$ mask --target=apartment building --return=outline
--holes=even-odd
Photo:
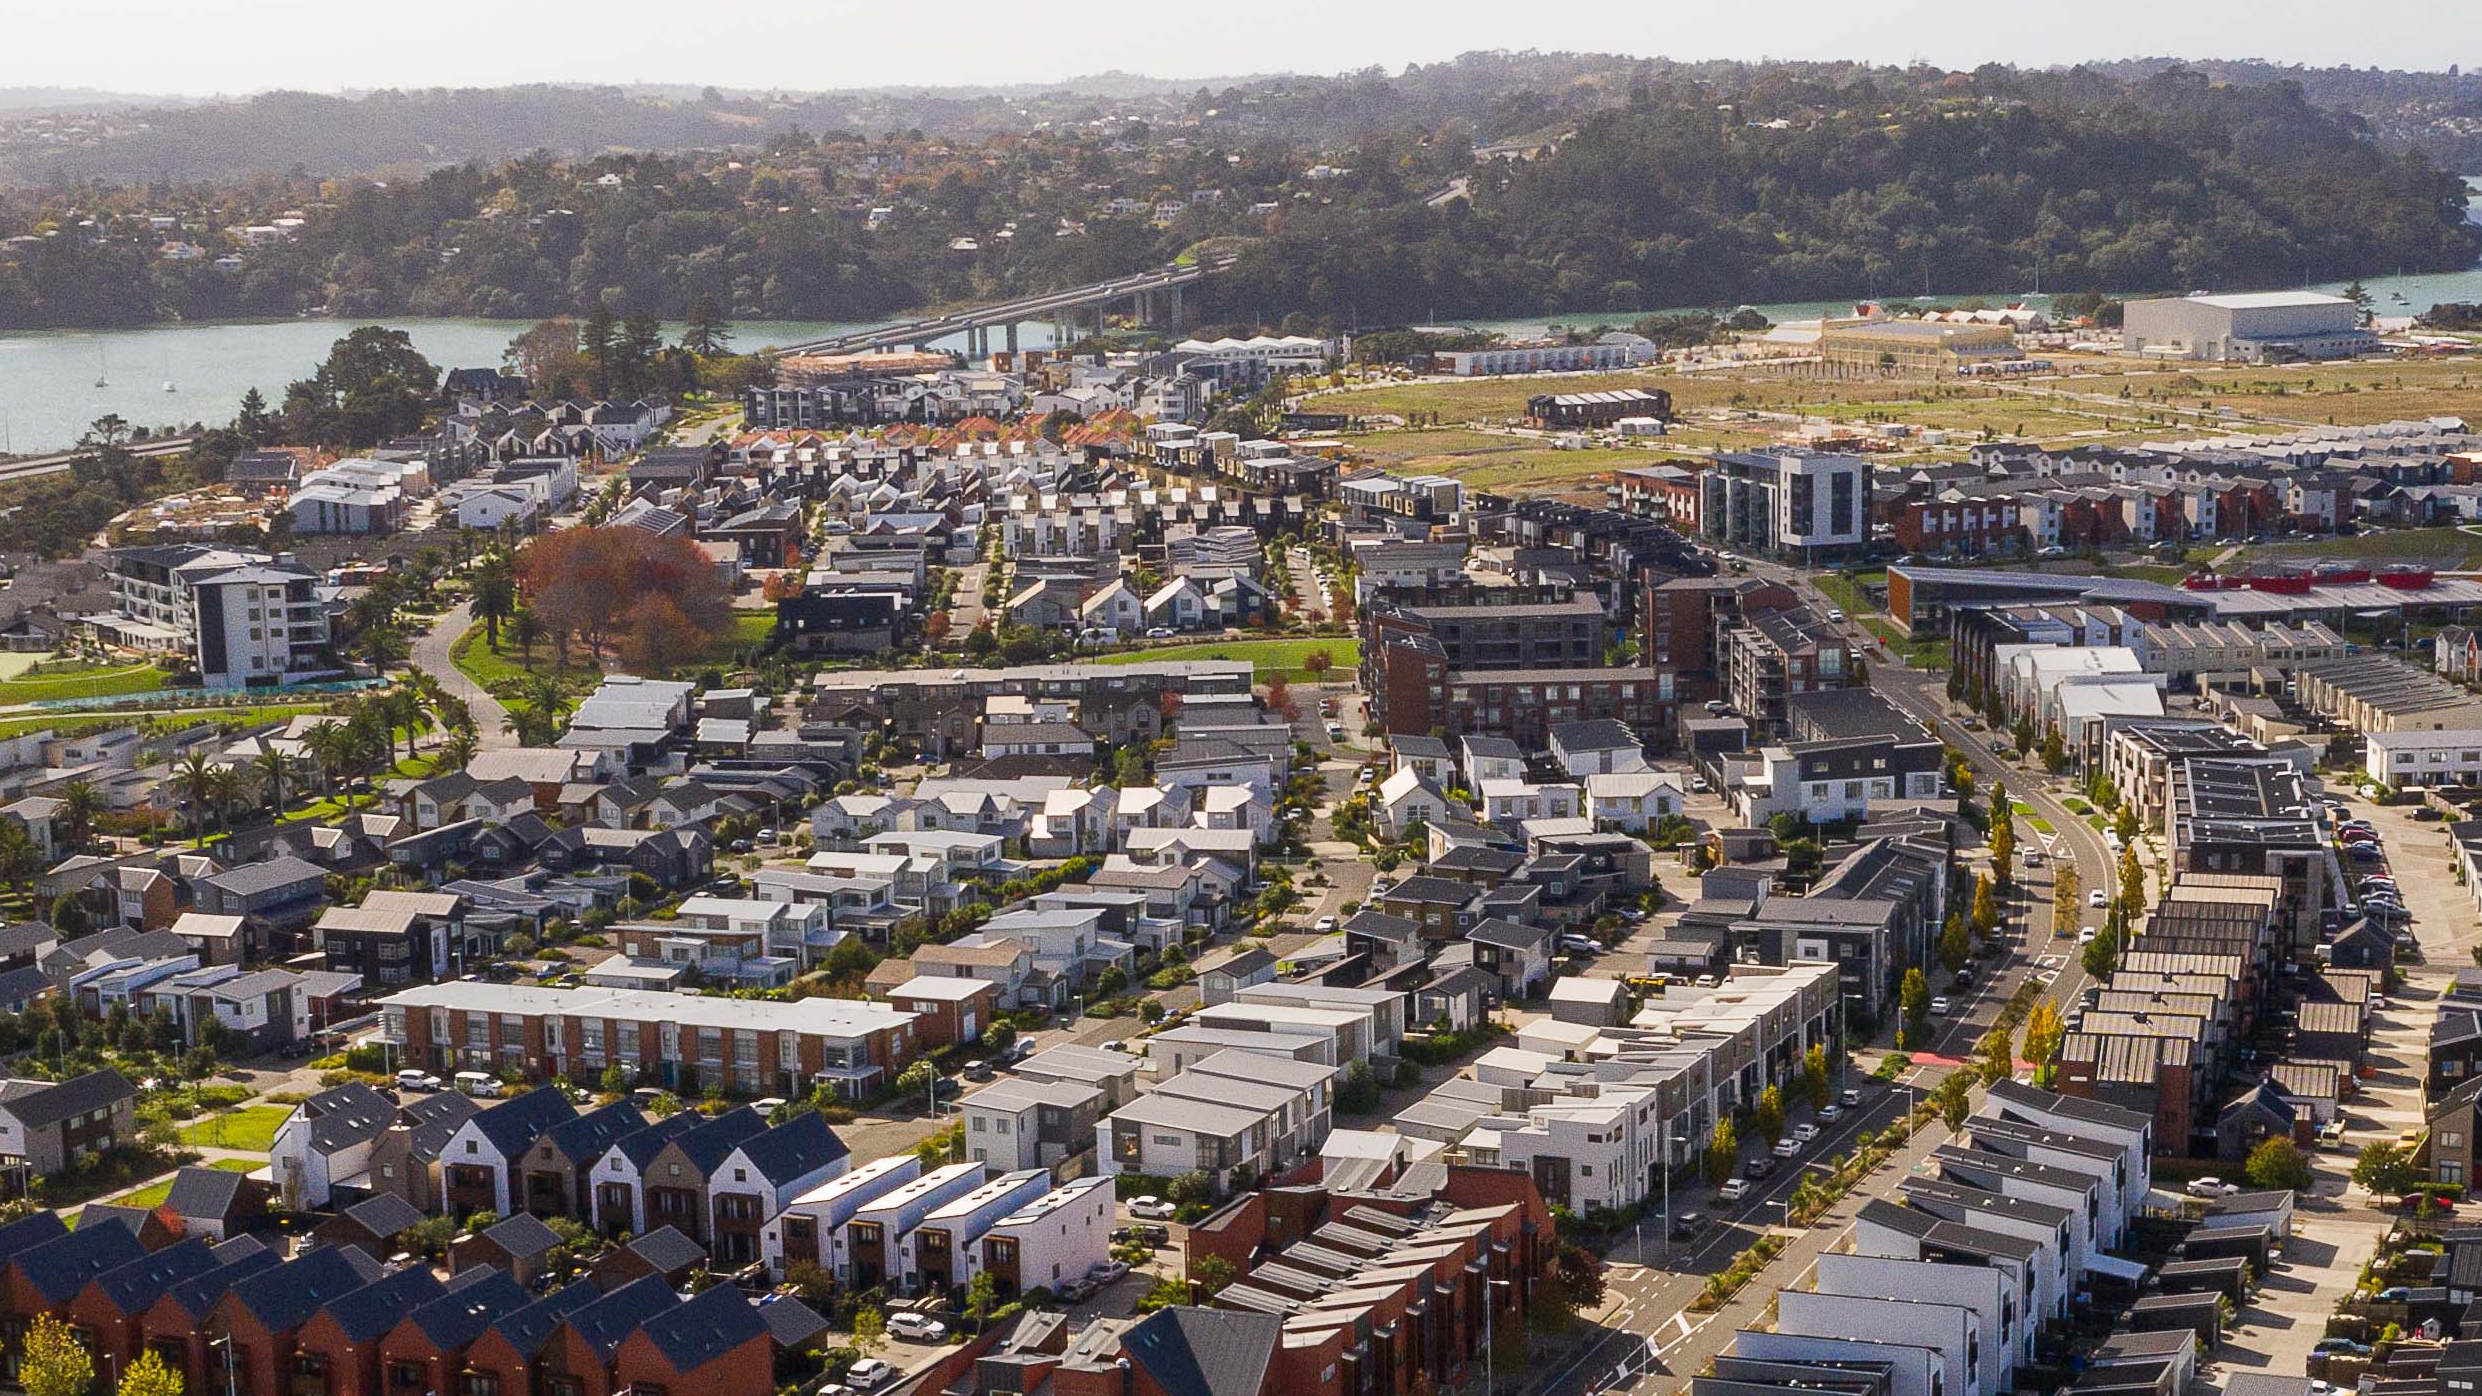
[[[1704,537],[1723,547],[1784,554],[1809,563],[1865,551],[1870,540],[1872,465],[1865,458],[1805,450],[1769,454],[1726,453],[1699,477],[1702,489],[1700,517]]]
[[[204,686],[211,688],[267,687],[340,673],[329,651],[331,638],[327,605],[315,593],[319,577],[287,556],[188,544],[120,549],[106,554],[104,565],[116,605],[115,612],[96,621],[134,649],[183,653],[197,666]]]

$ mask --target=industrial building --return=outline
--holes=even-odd
[[[2123,353],[2153,359],[2271,362],[2342,358],[2375,351],[2377,336],[2361,327],[2359,306],[2344,297],[2305,291],[2288,291],[2128,301],[2124,314]]]

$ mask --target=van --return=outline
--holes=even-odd
[[[503,1092],[502,1084],[495,1076],[479,1071],[462,1071],[455,1074],[454,1085],[459,1093],[478,1098],[487,1099],[499,1097]]]

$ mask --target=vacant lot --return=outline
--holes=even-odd
[[[2244,547],[2224,565],[2226,570],[2258,563],[2341,561],[2379,565],[2407,563],[2447,570],[2470,570],[2482,567],[2482,537],[2455,527],[2367,531],[2354,536]],[[2192,547],[2191,557],[2202,551],[2213,557],[2213,548]]]
[[[1305,665],[1310,655],[1324,650],[1332,662],[1327,675],[1338,682],[1350,676],[1358,666],[1359,642],[1355,638],[1329,638],[1208,641],[1135,650],[1097,656],[1098,663],[1125,664],[1154,661],[1230,660],[1250,662],[1255,668],[1255,681],[1262,684],[1281,673],[1288,683],[1312,681],[1315,677]]]
[[[180,1131],[182,1142],[192,1145],[262,1153],[271,1147],[277,1130],[291,1113],[291,1107],[279,1105],[256,1105],[209,1117],[182,1127]]]

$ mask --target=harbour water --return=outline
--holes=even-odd
[[[115,413],[134,425],[172,428],[229,421],[245,392],[255,386],[274,406],[288,383],[310,374],[336,340],[363,321],[300,319],[283,321],[164,325],[125,330],[0,333],[0,454],[66,449],[96,418]],[[527,324],[508,320],[399,318],[381,322],[406,330],[424,356],[443,368],[499,365],[504,348]],[[2415,314],[2437,302],[2482,302],[2482,264],[2459,272],[2362,278],[2379,316]],[[765,321],[736,324],[734,347],[748,349],[828,337],[868,327],[857,323]],[[1853,300],[1757,305],[1772,321],[1850,313]],[[2017,301],[2040,305],[2048,298],[2017,290],[1969,292],[1936,286],[1942,300],[1977,298],[1994,305]],[[1654,310],[1601,312],[1558,317],[1562,325],[1625,324]],[[1536,319],[1461,322],[1506,333],[1541,333],[1547,321]],[[1022,347],[1048,347],[1052,328],[1045,323],[1021,326]],[[2482,176],[2474,176],[2467,218],[2482,223]],[[2314,288],[2339,292],[2346,283],[2337,281]]]

